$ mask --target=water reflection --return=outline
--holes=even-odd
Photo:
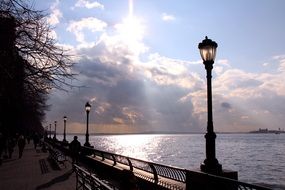
[[[218,134],[217,139],[217,158],[224,168],[239,171],[239,179],[251,183],[260,183],[285,186],[284,180],[285,172],[285,156],[284,147],[285,141],[284,134],[279,135],[271,134]],[[203,134],[186,134],[184,135],[120,135],[90,136],[90,141],[95,149],[116,153],[131,157],[168,165],[190,169],[197,169],[205,158],[205,139]],[[79,135],[79,140],[83,145],[85,141],[85,135]],[[71,141],[74,136],[67,136],[67,140]]]
[[[178,167],[189,168],[197,168],[205,157],[204,152],[205,143],[203,135],[198,134],[196,135],[108,135],[90,136],[90,142],[92,146],[96,149],[114,153],[123,155],[144,160],[155,162]],[[79,135],[78,138],[82,145],[85,141],[85,135]],[[68,140],[73,138],[73,136],[67,136]]]
[[[149,156],[153,154],[157,154],[157,148],[160,142],[159,137],[158,139],[156,135],[119,135],[115,136],[108,136],[108,138],[105,137],[107,136],[98,136],[94,138],[91,138],[91,142],[94,147],[99,149],[103,149],[102,148],[106,151],[114,152],[114,153],[132,157],[141,159],[146,160],[150,160]]]

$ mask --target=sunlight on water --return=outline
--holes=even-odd
[[[104,137],[98,137],[97,136],[96,141],[91,142],[94,146],[99,148],[100,149],[105,148],[103,149],[114,153],[141,159],[146,160],[150,160],[150,156],[154,154],[157,155],[157,149],[159,145],[160,141],[160,137],[159,139],[157,135],[119,135],[117,136],[108,136],[108,138]]]
[[[154,162],[163,163],[169,165],[180,167],[185,167],[185,163],[187,163],[187,168],[191,168],[199,166],[200,162],[204,156],[204,141],[199,140],[200,138],[204,139],[202,135],[196,135],[192,136],[186,135],[112,135],[108,136],[92,136],[90,140],[91,144],[97,149],[115,153],[131,157]]]
[[[223,168],[238,171],[239,179],[246,182],[262,184],[269,184],[276,189],[285,189],[285,154],[284,150],[285,138],[285,134],[275,135],[277,134],[218,134],[216,141],[216,155]],[[131,157],[163,164],[189,169],[197,169],[205,158],[205,140],[203,134],[186,134],[184,135],[116,135],[90,136],[90,142],[96,149],[119,154]],[[85,135],[79,135],[79,140],[82,145],[85,141]],[[66,139],[70,142],[73,137],[69,135]]]
[[[129,156],[145,160],[148,160],[149,152],[154,152],[158,142],[155,136],[140,135],[136,136],[132,135],[122,135],[118,136],[111,136],[109,139],[108,145],[108,149],[115,150],[114,152],[118,154]]]

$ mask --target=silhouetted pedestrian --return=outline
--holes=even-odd
[[[18,140],[19,155],[19,158],[23,157],[22,156],[25,145],[25,140],[23,135],[20,135],[19,139]]]
[[[8,141],[8,155],[10,160],[12,158],[12,154],[14,150],[15,144],[15,139],[13,138],[9,138]]]
[[[39,142],[39,137],[37,133],[36,132],[33,136],[33,140],[35,150]]]
[[[72,164],[76,163],[77,164],[78,162],[79,154],[81,147],[81,145],[79,141],[77,139],[79,138],[76,136],[74,136],[74,140],[70,143],[69,147],[72,159]]]
[[[31,136],[29,135],[27,135],[27,140],[28,144],[30,144]]]

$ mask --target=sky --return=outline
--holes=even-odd
[[[59,133],[63,131],[63,116],[67,116],[67,132],[85,133],[86,128],[85,102],[89,101],[91,105],[89,129],[91,133],[187,132],[206,132],[207,121],[206,74],[198,49],[198,44],[207,36],[218,43],[217,53],[213,71],[213,108],[214,130],[218,132],[247,132],[261,128],[276,129],[284,129],[285,117],[285,41],[284,37],[285,31],[285,0],[241,0],[237,1],[219,0],[215,1],[207,0],[103,0],[99,1],[91,0],[49,0],[45,1],[35,1],[35,8],[45,10],[49,15],[45,18],[52,27],[51,35],[57,40],[57,44],[69,50],[73,60],[76,64],[72,71],[77,74],[76,79],[68,82],[77,87],[68,88],[68,92],[52,89],[48,102],[50,110],[46,112],[46,118],[43,125],[47,126],[57,120]]]

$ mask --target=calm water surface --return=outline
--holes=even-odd
[[[224,169],[228,169],[238,171],[239,176],[239,180],[252,183],[265,184],[269,184],[276,189],[285,189],[285,134],[218,134],[216,141],[216,154],[219,161],[223,166]],[[90,136],[90,143],[97,149],[111,152],[145,160],[188,169],[197,169],[205,158],[205,140],[203,134],[189,134],[185,135],[118,135]],[[85,142],[85,136],[83,135],[78,137],[82,144]],[[73,136],[67,136],[69,142]]]

